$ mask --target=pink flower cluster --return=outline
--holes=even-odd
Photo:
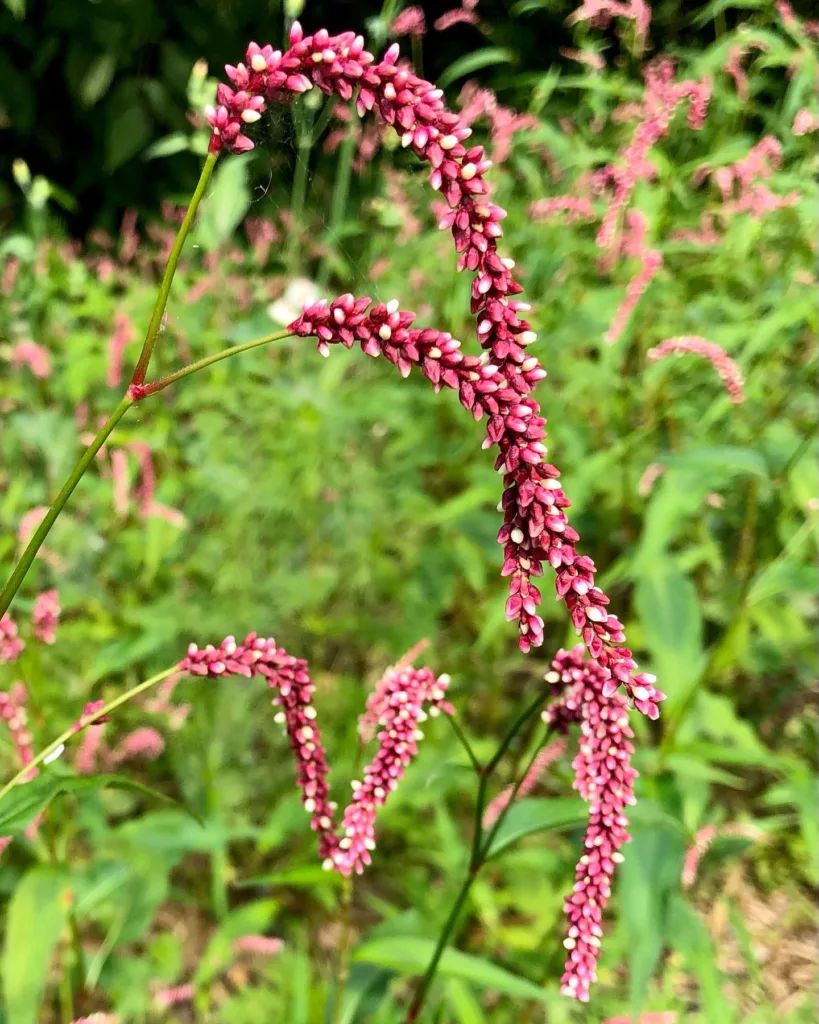
[[[806,108],[798,111],[794,119],[792,130],[794,135],[801,136],[814,132],[819,131],[819,115],[816,113]]]
[[[485,116],[489,122],[492,142],[492,160],[495,165],[502,163],[509,155],[513,138],[516,133],[538,127],[538,120],[532,115],[519,113],[499,103],[496,95],[491,89],[479,87],[473,82],[467,82],[462,90],[458,100],[460,107],[460,123],[468,128],[478,119]]]
[[[777,195],[761,182],[770,178],[781,163],[782,145],[774,136],[765,136],[739,161],[716,169],[702,168],[695,174],[695,184],[710,176],[719,188],[723,201],[723,211],[727,214],[748,213],[759,219],[774,210],[796,205],[800,199],[799,193],[794,191],[784,196]]]
[[[596,963],[600,954],[603,912],[610,897],[615,865],[623,860],[620,848],[629,841],[627,807],[635,803],[633,784],[637,774],[631,763],[633,733],[628,723],[627,702],[621,693],[608,693],[608,679],[596,663],[584,659],[580,645],[570,651],[560,650],[554,660],[545,680],[564,693],[544,713],[544,720],[563,730],[572,722],[580,722],[581,737],[579,752],[573,763],[576,778],[574,785],[589,805],[589,820],[584,839],[584,853],[577,864],[575,885],[564,906],[568,919],[568,928],[564,946],[569,951],[561,984],[563,993],[588,1002],[590,985],[596,980]]]
[[[284,942],[279,938],[260,935],[247,935],[233,941],[232,948],[235,952],[259,956],[271,957],[279,954],[284,947]]]
[[[606,205],[596,237],[597,244],[603,252],[600,264],[602,270],[611,271],[620,258],[626,256],[638,259],[641,264],[628,284],[626,293],[603,340],[612,343],[620,337],[632,312],[663,265],[660,249],[646,247],[644,242],[647,231],[645,216],[639,211],[628,208],[638,181],[653,179],[655,172],[649,157],[654,146],[667,135],[678,107],[687,100],[689,127],[700,129],[705,119],[712,85],[708,79],[676,81],[674,64],[668,59],[659,59],[648,63],[644,69],[645,88],[642,102],[615,111],[617,121],[636,116],[637,124],[629,142],[618,155],[618,160],[594,172],[586,183],[589,194],[555,196],[534,202],[529,210],[535,219],[544,220],[560,212],[566,213],[568,222],[595,219],[592,196],[603,197]],[[598,11],[611,5],[593,2],[589,8]]]
[[[422,37],[426,32],[426,24],[423,10],[417,6],[408,6],[394,20],[390,27],[390,33],[397,38],[405,36]]]
[[[479,18],[476,12],[479,0],[462,0],[460,7],[445,12],[434,21],[434,28],[438,31],[444,31],[459,24],[467,24],[477,26],[479,22]]]
[[[114,324],[114,332],[109,343],[108,354],[107,385],[112,388],[119,386],[121,382],[124,354],[127,347],[134,339],[135,335],[134,327],[129,317],[124,312],[119,312],[115,315]]]
[[[699,830],[695,835],[693,844],[687,850],[681,875],[681,883],[683,888],[688,889],[692,887],[695,882],[700,862],[702,858],[718,836],[735,836],[755,840],[764,836],[764,832],[758,826],[740,823],[730,823],[723,825],[708,825]]]
[[[638,210],[629,210],[626,215],[626,228],[621,240],[621,249],[624,254],[640,260],[640,267],[628,284],[625,297],[616,311],[610,327],[604,335],[604,340],[611,345],[617,341],[625,328],[632,313],[650,284],[663,266],[663,257],[658,249],[646,247],[645,242],[648,226],[644,214]]]
[[[13,367],[18,368],[26,365],[33,375],[39,379],[45,379],[51,376],[51,359],[49,350],[31,340],[24,340],[18,342],[11,347],[9,358]]]
[[[488,249],[494,259],[489,263],[468,232],[467,221],[454,223],[459,248],[464,238],[466,259],[488,267],[473,290],[473,308],[479,311],[478,333],[491,352],[477,357],[462,354],[459,340],[432,328],[413,329],[414,313],[399,311],[397,300],[370,308],[370,299],[344,295],[329,304],[323,301],[310,305],[288,328],[299,336],[316,336],[320,353],[328,355],[330,344],[359,345],[368,356],[383,355],[407,377],[415,364],[439,392],[444,386],[458,391],[461,403],[477,419],[487,416],[486,447],[496,444],[501,448],[494,467],[504,474],[505,489],[502,504],[505,522],[498,536],[506,557],[501,574],[512,577],[506,615],[519,623],[519,644],[524,653],[543,642],[543,620],[535,613],[542,596],[531,578],[542,574],[545,560],[557,571],[556,594],[567,602],[574,625],[607,675],[611,692],[623,683],[641,711],[655,719],[659,714],[658,703],[666,696],[636,670],[630,649],[619,646],[624,640],[622,623],[605,609],[609,599],[594,583],[595,566],[590,558],[576,554],[577,533],[568,525],[564,510],[570,504],[558,482],[559,471],[544,462],[545,421],[530,391],[546,373],[525,350],[535,337],[529,324],[516,316],[525,305],[505,297],[519,288],[508,274],[509,266]],[[483,279],[490,299],[486,305],[479,289]],[[502,281],[503,295],[495,291],[493,281]]]
[[[32,630],[35,637],[42,642],[50,645],[54,643],[56,638],[56,629],[58,625],[61,610],[57,589],[50,589],[39,594],[35,601],[32,613]]]
[[[641,45],[646,39],[651,19],[651,9],[646,0],[583,0],[582,5],[567,18],[567,24],[574,24],[580,21],[589,21],[600,27],[606,27],[613,17],[620,17],[634,22],[636,35]]]
[[[423,705],[429,705],[429,714],[434,716],[442,712],[452,714],[453,708],[444,700],[450,677],[443,675],[436,678],[430,669],[406,667],[387,674],[380,690],[377,709],[370,709],[372,715],[378,714],[378,723],[383,729],[378,735],[378,750],[372,762],[364,769],[362,782],[352,782],[353,798],[344,813],[341,827],[343,834],[337,848],[325,862],[325,867],[336,869],[347,877],[354,871],[360,874],[371,861],[370,852],[375,848],[375,821],[378,808],[383,805],[391,792],[396,788],[412,758],[417,754],[417,743],[424,736],[418,727],[427,717]]]
[[[696,354],[711,363],[723,382],[732,402],[740,404],[744,401],[743,380],[741,371],[737,363],[717,344],[697,336],[682,336],[667,339],[648,351],[647,359],[652,362],[661,360],[673,354]]]
[[[561,757],[565,753],[566,743],[562,740],[558,740],[544,746],[538,753],[517,789],[516,794],[514,785],[507,786],[487,807],[484,814],[482,824],[484,829],[490,828],[509,804],[513,796],[517,799],[524,797],[533,790],[548,767]]]
[[[26,708],[27,696],[25,686],[21,683],[16,683],[9,693],[0,691],[0,717],[4,722],[10,733],[20,766],[24,769],[34,759],[33,740],[28,728],[28,721]],[[37,775],[36,767],[26,778],[26,782]]]
[[[18,636],[18,626],[7,611],[0,619],[0,664],[13,662],[18,658],[25,646],[25,642]]]
[[[311,818],[311,827],[319,835],[319,853],[325,867],[346,875],[363,870],[375,845],[374,823],[376,812],[403,776],[406,767],[417,752],[418,726],[426,717],[423,706],[429,704],[430,714],[452,711],[444,698],[449,679],[445,676],[436,677],[429,669],[405,667],[390,673],[380,692],[377,709],[371,710],[383,730],[378,736],[379,746],[375,758],[363,771],[363,782],[353,782],[353,798],[344,813],[339,837],[334,821],[337,805],[330,800],[327,763],[312,698],[315,688],[310,679],[306,662],[276,647],[275,641],[250,633],[240,645],[230,636],[218,648],[210,645],[201,650],[191,643],[187,657],[179,663],[179,670],[213,678],[234,674],[250,677],[262,674],[276,693],[273,703],[281,709],[276,718],[283,724],[297,763],[297,784],[302,791],[302,803]]]
[[[667,135],[674,115],[681,103],[688,101],[688,124],[694,130],[701,128],[704,122],[711,93],[711,83],[707,79],[697,82],[692,80],[676,81],[674,63],[666,59],[658,59],[647,64],[644,70],[645,88],[639,120],[631,140],[621,154],[619,163],[607,165],[595,174],[594,185],[596,192],[606,195],[607,207],[597,237],[598,244],[606,251],[616,245],[619,220],[639,180],[649,180],[654,177],[654,169],[648,159],[649,153],[658,142]]]

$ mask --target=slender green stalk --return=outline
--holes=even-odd
[[[445,717],[466,752],[469,759],[476,773],[479,777],[483,774],[484,768],[478,760],[469,741],[460,725],[457,721],[455,715],[446,715]]]
[[[539,751],[551,733],[551,727],[547,728],[543,741],[537,747],[525,770],[518,775],[509,800],[484,838],[482,823],[488,779],[516,735],[532,714],[542,705],[547,695],[542,693],[513,724],[493,758],[481,773],[480,778],[473,840],[468,869],[446,921],[439,935],[433,955],[419,983],[403,1024],[416,1022],[435,976],[442,956],[454,931],[473,884],[485,863],[496,835],[514,802],[523,780],[530,769]]]
[[[301,124],[299,132],[296,158],[291,195],[291,215],[292,221],[287,250],[287,263],[292,273],[298,270],[301,252],[301,244],[304,232],[303,220],[306,197],[310,157],[313,144],[312,115],[303,103],[301,113]]]
[[[351,118],[344,138],[339,149],[339,153],[328,221],[328,232],[332,243],[345,217],[349,194],[353,159],[357,141],[358,119],[354,104],[351,108]],[[329,278],[329,266],[326,255],[322,257],[317,280],[320,291],[325,287]]]
[[[167,387],[188,376],[220,361],[261,346],[290,337],[293,335],[287,328],[214,353],[164,377],[139,387],[132,387],[131,392],[138,398],[143,398],[163,390]]]
[[[60,1017],[62,1024],[71,1024],[75,1020],[73,994],[72,988],[70,967],[68,963],[69,956],[68,947],[63,950],[59,988],[60,1012]]]
[[[541,692],[535,700],[530,704],[513,724],[496,753],[487,765],[485,770],[488,776],[493,772],[505,754],[508,748],[520,730],[530,718],[533,713],[543,704],[549,695],[548,692]]]
[[[46,747],[27,765],[18,772],[0,791],[0,801],[35,768],[43,762],[76,734],[75,724],[73,724]],[[122,705],[145,691],[161,682],[177,671],[176,664],[158,673],[105,704],[94,718],[105,717]]]
[[[209,154],[204,163],[200,177],[177,235],[166,265],[141,352],[132,377],[132,389],[122,400],[86,450],[72,471],[45,517],[33,535],[0,596],[0,617],[8,609],[47,535],[64,508],[70,496],[95,456],[126,411],[140,395],[137,391],[143,384],[160,329],[170,290],[183,246],[216,162],[218,154]]]
[[[86,470],[117,424],[133,403],[133,399],[127,395],[121,401],[104,425],[100,429],[75,466],[46,515],[32,536],[0,596],[0,617],[7,610],[48,534]]]
[[[160,329],[171,287],[183,246],[192,225],[197,209],[205,191],[219,154],[209,153],[204,163],[200,177],[178,232],[165,268],[162,280],[138,361],[133,374],[131,384],[143,385],[152,355]]]
[[[340,941],[334,990],[334,1004],[332,1018],[332,1024],[339,1024],[343,1007],[343,993],[349,976],[351,944],[351,915],[354,886],[354,880],[351,876],[345,878],[343,884],[342,913],[342,929]]]

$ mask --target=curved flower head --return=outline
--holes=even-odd
[[[574,786],[589,805],[589,820],[584,839],[584,852],[577,865],[575,886],[563,907],[569,923],[564,944],[568,954],[561,984],[563,994],[588,1002],[590,985],[596,980],[596,963],[599,956],[602,936],[602,914],[610,897],[615,865],[623,859],[620,848],[629,841],[627,807],[635,803],[633,784],[637,774],[631,763],[633,733],[628,722],[628,704],[621,693],[607,693],[608,680],[597,664],[583,658],[583,648],[579,645],[570,651],[561,650],[554,659],[545,679],[563,694],[544,712],[544,720],[563,730],[575,721],[580,725],[580,749],[573,763],[575,774]]]

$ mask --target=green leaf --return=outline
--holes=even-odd
[[[671,945],[685,957],[699,984],[701,1001],[705,1019],[729,1024],[736,1019],[731,1007],[722,994],[722,978],[717,966],[717,951],[704,923],[693,908],[680,895],[675,895],[670,902],[668,935]]]
[[[189,136],[182,132],[175,132],[161,138],[156,141],[146,148],[143,154],[143,159],[147,161],[158,158],[170,156],[185,151],[189,148],[190,140]]]
[[[245,936],[264,933],[269,926],[278,909],[278,903],[273,900],[260,900],[240,907],[230,912],[224,919],[208,944],[197,968],[193,982],[198,989],[204,987],[222,970],[236,958],[232,946],[234,941]]]
[[[107,774],[77,777],[59,774],[56,770],[48,770],[29,782],[16,787],[0,802],[0,835],[10,836],[22,834],[34,820],[56,797],[69,794],[78,796],[85,792],[109,788],[129,790],[163,803],[178,807],[201,824],[200,819],[190,810],[172,798],[126,776]]]
[[[65,869],[49,866],[38,866],[29,871],[22,879],[12,895],[7,914],[2,970],[3,986],[7,1019],[15,1024],[35,1024],[40,1018],[40,1009],[52,955],[66,922],[72,894],[69,875]]]
[[[10,10],[14,17],[20,20],[24,18],[26,9],[26,0],[4,0],[5,6]]]
[[[469,53],[455,61],[438,77],[438,86],[444,88],[461,78],[483,68],[498,64],[512,64],[516,62],[516,55],[508,49],[499,47],[489,47]]]
[[[342,885],[343,877],[337,872],[333,871],[327,872],[320,864],[300,866],[290,869],[240,880],[234,883],[236,888],[253,888],[261,886],[299,887],[310,888],[317,885],[326,884],[334,886]]]
[[[525,836],[541,831],[563,829],[585,824],[588,818],[588,806],[581,798],[527,798],[513,805],[506,816],[493,840],[487,858],[494,857]]]
[[[635,601],[644,633],[645,642],[651,654],[653,669],[657,674],[660,687],[669,694],[667,708],[669,712],[683,702],[700,680],[705,661],[702,638],[702,620],[695,586],[678,568],[670,558],[663,558],[644,568],[637,579]]]
[[[392,972],[368,963],[358,963],[352,965],[344,990],[337,1024],[363,1024],[370,1019],[384,1000]]]
[[[91,107],[99,100],[109,87],[116,67],[116,60],[113,54],[107,53],[99,56],[91,64],[81,83],[79,91],[81,100],[86,107]]]
[[[491,963],[487,960],[451,949],[446,949],[441,958],[438,971],[443,978],[457,978],[471,983],[483,989],[489,989],[511,996],[545,1002],[552,1002],[556,996],[531,982]],[[399,974],[414,976],[421,974],[426,970],[435,948],[435,941],[427,938],[391,936],[367,942],[356,950],[353,956],[353,961],[372,963],[392,970]]]
[[[111,173],[130,160],[148,141],[151,131],[149,119],[139,103],[134,102],[122,110],[117,116],[109,121],[106,137],[104,169],[106,173]]]
[[[637,830],[625,853],[625,860],[620,867],[617,888],[622,920],[627,931],[630,969],[631,1013],[636,1017],[643,1003],[651,976],[658,961],[667,935],[667,903],[669,894],[678,887],[686,843],[676,831],[659,826],[653,829]]]
[[[202,205],[200,215],[194,232],[195,242],[200,245],[207,251],[215,250],[229,239],[249,209],[251,198],[247,183],[247,168],[248,158],[244,156],[237,156],[228,161],[223,161],[214,175],[213,186]]]
[[[459,1024],[485,1024],[486,1019],[480,1004],[469,986],[459,978],[449,978],[445,986],[446,1001]]]

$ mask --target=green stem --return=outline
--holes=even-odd
[[[403,1024],[412,1024],[417,1020],[437,971],[438,966],[455,928],[472,886],[485,863],[494,838],[513,804],[523,780],[528,773],[539,751],[550,736],[552,729],[548,727],[543,741],[536,749],[526,768],[516,780],[510,799],[499,815],[483,843],[482,821],[488,778],[520,729],[531,715],[540,707],[547,695],[541,694],[514,723],[495,756],[483,770],[480,779],[473,840],[468,870],[445,923],[439,935],[433,955],[419,984]]]
[[[155,394],[178,381],[188,376],[220,361],[261,346],[290,337],[292,333],[287,329],[283,329],[238,345],[222,350],[197,361],[167,376],[140,386],[132,386],[129,390],[136,400]]]
[[[345,217],[352,173],[352,164],[356,146],[358,121],[354,103],[351,108],[351,119],[340,148],[328,222],[328,231],[331,240],[334,239]],[[325,287],[329,278],[329,266],[326,255],[322,259],[317,281],[320,291]]]
[[[75,466],[46,515],[31,538],[0,596],[0,617],[7,610],[47,536],[81,478],[117,424],[133,403],[133,399],[127,395],[121,401],[104,425],[100,429]]]
[[[27,765],[18,772],[0,791],[0,801],[35,768],[66,743],[76,734],[76,723],[67,729],[50,744],[46,747]],[[95,715],[95,719],[106,716],[128,701],[161,682],[178,670],[175,665],[158,673],[105,704]]]
[[[309,120],[309,112],[302,110],[303,123],[299,134],[291,197],[291,211],[292,223],[287,255],[287,261],[291,272],[295,272],[299,266],[301,251],[301,243],[304,232],[303,218],[305,205],[310,156],[313,143],[312,125]]]
[[[479,777],[483,774],[484,768],[478,760],[469,741],[459,723],[454,715],[446,715],[446,719],[464,748],[471,763],[476,773]]]
[[[533,713],[542,705],[549,695],[548,692],[539,694],[535,701],[531,703],[513,724],[509,732],[502,742],[497,752],[487,765],[485,770],[488,775],[492,773],[495,769],[513,740],[520,730],[530,718]]]
[[[166,265],[141,352],[133,374],[131,384],[136,385],[143,385],[160,329],[171,287],[183,246],[206,188],[219,154],[209,153],[204,163],[200,177],[178,232]]]
[[[354,881],[352,876],[344,879],[343,886],[342,921],[342,931],[339,946],[339,952],[335,982],[334,1005],[332,1019],[332,1024],[339,1024],[343,1007],[343,995],[349,974],[350,967],[351,933],[351,915]]]

